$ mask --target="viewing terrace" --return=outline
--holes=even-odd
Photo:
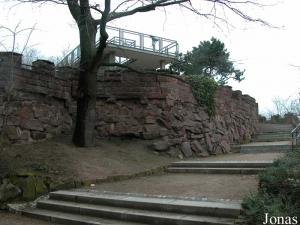
[[[166,64],[171,62],[177,58],[179,49],[177,41],[147,34],[128,30],[110,26],[107,26],[107,31],[109,35],[108,43],[106,48],[104,52],[106,60],[111,63],[112,62],[129,65],[136,69],[149,69],[164,68]],[[80,46],[78,46],[64,57],[62,61],[57,65],[62,66],[77,66],[80,59]],[[95,40],[99,40],[100,33],[99,29]],[[100,43],[96,42],[96,46]]]

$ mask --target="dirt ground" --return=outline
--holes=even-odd
[[[71,142],[71,137],[67,136],[56,139],[39,143],[15,146],[7,147],[0,152],[0,175],[8,173],[24,173],[31,172],[43,175],[49,176],[54,180],[67,181],[71,179],[78,180],[89,180],[105,178],[109,176],[120,175],[127,175],[166,165],[175,159],[167,156],[159,156],[149,149],[151,142],[143,140],[138,140],[134,139],[130,140],[114,139],[106,139],[98,142],[96,147],[84,148],[75,147]]]
[[[0,175],[19,173],[33,173],[51,177],[51,179],[57,182],[65,182],[71,180],[85,180],[104,179],[111,176],[124,175],[128,175],[133,174],[167,165],[171,162],[178,159],[167,156],[160,156],[152,151],[148,147],[151,142],[142,140],[131,139],[124,140],[119,138],[100,140],[95,147],[89,148],[79,148],[74,146],[71,142],[71,137],[67,136],[39,143],[21,145],[17,145],[4,148],[0,153]],[[0,225],[53,225],[53,223],[46,222],[34,219],[27,218],[0,210]]]
[[[19,215],[0,211],[0,225],[56,225],[53,223],[51,223],[44,221],[30,218]]]

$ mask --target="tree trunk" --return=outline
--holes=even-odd
[[[91,64],[96,52],[95,40],[96,34],[96,26],[93,21],[85,18],[82,22],[78,24],[80,35],[80,46],[81,50],[80,69],[80,73],[78,85],[77,105],[77,109],[76,122],[75,129],[73,135],[73,142],[76,146],[85,147],[93,146],[95,144],[94,137],[95,124],[96,114],[96,101],[97,79],[97,70],[91,68]]]

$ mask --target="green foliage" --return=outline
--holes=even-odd
[[[268,169],[264,172],[260,174],[259,179],[260,183],[259,192],[255,195],[246,198],[243,202],[243,206],[244,210],[242,216],[243,224],[248,225],[254,225],[261,224],[264,220],[264,213],[268,213],[272,216],[296,216],[300,219],[300,148],[290,153],[285,157],[276,161],[273,166]]]
[[[268,122],[273,123],[279,123],[284,124],[288,123],[293,124],[297,124],[299,123],[299,119],[297,115],[297,114],[290,112],[289,112],[282,115],[278,114],[274,115],[272,115]]]
[[[233,79],[239,81],[243,80],[244,71],[239,70],[234,68],[233,62],[229,58],[230,54],[225,47],[224,43],[219,40],[212,37],[210,41],[201,41],[198,47],[193,47],[192,51],[180,56],[179,60],[171,65],[170,68],[173,70],[183,73],[184,75],[203,74],[207,75],[213,78],[220,84],[226,84],[229,79]]]
[[[259,114],[258,117],[259,123],[265,123],[267,120],[268,119],[264,116]]]
[[[192,87],[193,94],[200,106],[201,106],[205,107],[206,111],[209,115],[210,116],[214,115],[215,111],[215,94],[218,86],[216,82],[208,76],[204,75],[192,75],[188,76],[184,76],[185,79],[187,83],[189,83]]]

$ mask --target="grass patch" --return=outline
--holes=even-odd
[[[259,225],[264,223],[265,213],[269,213],[269,215],[277,217],[280,216],[286,217],[287,216],[296,216],[300,221],[300,147],[284,157],[275,161],[272,167],[269,168],[264,172],[259,175],[259,190],[257,194],[245,198],[242,205],[244,210],[241,216],[242,224],[247,225]]]

